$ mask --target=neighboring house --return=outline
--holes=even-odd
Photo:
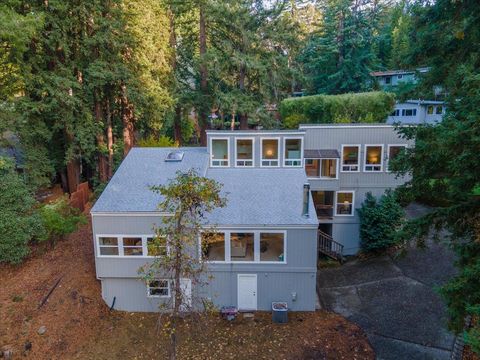
[[[228,201],[227,207],[214,210],[207,218],[205,230],[215,225],[218,233],[204,255],[210,262],[208,266],[213,278],[206,289],[197,289],[184,278],[185,288],[193,291],[205,291],[216,305],[233,305],[242,310],[270,310],[272,301],[285,301],[293,311],[314,311],[316,298],[317,230],[318,224],[303,165],[304,131],[211,131],[207,133],[208,148],[135,148],[131,150],[91,210],[94,236],[96,272],[102,286],[102,295],[107,304],[111,305],[115,299],[115,309],[129,311],[157,311],[159,302],[172,295],[170,283],[161,279],[151,287],[141,280],[137,270],[150,260],[147,243],[154,237],[154,226],[162,226],[162,214],[156,208],[162,197],[148,189],[153,185],[166,184],[180,170],[196,169],[202,175],[223,183],[223,192]],[[168,161],[170,152],[173,158],[178,157],[177,161]]]
[[[186,278],[184,288],[205,293],[217,306],[230,305],[236,306],[241,310],[270,310],[272,301],[285,301],[293,311],[310,311],[315,309],[317,260],[319,251],[331,257],[354,254],[359,250],[359,220],[357,212],[368,191],[379,197],[386,189],[396,187],[405,181],[388,171],[388,162],[410,143],[398,136],[393,126],[384,124],[325,124],[321,125],[301,125],[299,130],[287,131],[207,131],[207,148],[133,148],[124,160],[91,211],[95,249],[96,274],[102,285],[102,295],[107,304],[111,305],[115,299],[115,309],[130,311],[156,311],[164,298],[172,296],[170,284],[162,278],[151,284],[145,284],[136,271],[150,260],[147,243],[154,237],[154,226],[161,226],[162,214],[156,208],[162,197],[148,189],[153,185],[166,184],[178,170],[197,169],[199,173],[223,184],[223,192],[228,200],[227,206],[213,211],[206,219],[205,230],[216,225],[218,233],[203,254],[198,250],[198,256],[207,256],[208,266],[213,278],[206,289],[197,289]]]
[[[370,74],[377,82],[380,87],[384,90],[388,90],[396,87],[402,84],[409,84],[407,83],[416,84],[418,81],[417,74],[421,74],[425,73],[429,71],[429,67],[424,67],[422,68],[418,68],[415,70],[392,70],[371,72]]]
[[[0,135],[0,156],[10,158],[14,162],[16,170],[20,173],[24,173],[25,163],[25,158],[24,153],[21,147],[19,139],[15,134],[9,131],[7,131]]]
[[[446,109],[445,105],[443,101],[419,100],[408,100],[403,103],[396,103],[393,111],[387,119],[387,124],[401,123],[404,124],[434,124],[441,121],[445,113]]]

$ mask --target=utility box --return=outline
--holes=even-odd
[[[286,302],[272,302],[272,319],[273,323],[287,323],[288,321],[288,307]]]

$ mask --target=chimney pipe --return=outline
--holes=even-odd
[[[309,199],[310,185],[307,183],[306,182],[303,186],[303,207],[302,216],[309,218]]]

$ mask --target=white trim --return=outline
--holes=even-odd
[[[338,180],[339,178],[339,167],[340,159],[336,158],[304,158],[304,165],[306,169],[306,160],[318,160],[320,161],[319,176],[317,177],[309,177],[307,174],[307,180],[328,180],[326,181],[333,180]],[[321,161],[323,160],[336,160],[336,176],[335,178],[327,177],[322,177],[321,174]]]
[[[147,298],[170,298],[171,296],[171,289],[170,280],[168,279],[164,279],[156,278],[152,280],[147,282],[146,286],[147,290]],[[168,295],[151,295],[150,292],[151,287],[150,286],[150,282],[153,281],[166,281],[167,283]],[[163,287],[155,287],[158,288],[165,288]]]
[[[383,172],[384,158],[384,144],[364,144],[363,168],[363,172],[370,173],[378,173]],[[381,161],[380,164],[373,165],[369,164],[366,164],[367,158],[367,148],[370,147],[381,147],[381,151],[380,158]],[[368,166],[380,166],[380,170],[366,170],[367,165]]]
[[[334,216],[350,217],[355,215],[355,191],[353,190],[337,190],[339,191],[335,191],[334,204]],[[337,207],[338,193],[351,193],[352,195],[352,201],[351,205],[352,209],[352,213],[350,214],[338,214],[337,211]]]
[[[125,213],[119,212],[90,212],[91,216],[122,216],[131,217],[150,216],[164,216],[162,217],[168,216],[170,217],[175,215],[173,213],[159,212],[151,211],[153,212],[123,212]]]
[[[394,125],[385,124],[365,125],[340,125],[340,124],[336,126],[334,125],[324,125],[320,124],[314,125],[309,125],[305,124],[305,125],[300,124],[298,129],[316,129],[321,128],[334,129],[355,128],[353,129],[360,128],[393,128],[396,126]]]
[[[153,238],[157,236],[154,234],[96,234],[94,240],[95,238],[95,245],[97,252],[97,258],[114,258],[131,259],[135,259],[142,258],[140,259],[150,258],[154,258],[155,256],[148,255],[147,238]],[[123,238],[129,238],[133,238],[137,237],[142,239],[142,255],[124,255]],[[99,237],[112,237],[117,238],[118,255],[100,255],[100,247],[116,247],[114,246],[100,246],[99,241]],[[167,243],[166,250],[168,255],[170,250]]]
[[[277,229],[281,230],[296,229],[316,229],[318,226],[318,224],[304,225],[293,225],[295,224],[275,225],[263,224],[257,225],[234,225],[236,224],[226,225],[211,225],[207,224],[201,226],[205,229],[213,228],[218,229],[237,229],[254,230]]]
[[[303,163],[304,145],[304,137],[294,136],[286,136],[284,137],[283,138],[283,152],[282,156],[283,160],[283,164],[282,162],[283,167],[295,167],[293,168],[303,167]],[[286,151],[286,141],[289,140],[300,140],[301,147],[300,148],[300,158],[298,159],[288,159],[287,160],[285,151]],[[300,160],[300,165],[286,165],[286,161],[298,161],[296,160]]]
[[[210,163],[210,167],[215,168],[223,168],[230,167],[231,161],[231,157],[230,142],[231,136],[227,137],[227,136],[220,137],[222,136],[216,136],[214,137],[210,137],[209,140],[209,147],[210,153],[209,151]],[[213,155],[213,150],[212,148],[213,144],[213,140],[227,140],[227,165],[213,165],[213,160],[214,162]],[[215,161],[225,161],[225,159],[215,159]]]
[[[282,155],[281,157],[280,137],[260,137],[260,167],[275,168],[276,168],[280,167],[281,163]],[[263,159],[263,140],[277,140],[277,159]],[[277,161],[278,165],[275,166],[271,165],[263,165],[263,161]]]
[[[387,152],[385,155],[385,172],[390,173],[392,172],[389,169],[390,152],[390,148],[393,147],[404,147],[405,149],[408,148],[408,144],[388,144],[387,147]]]
[[[361,155],[361,144],[341,144],[341,148],[340,167],[340,172],[347,173],[353,173],[360,172],[361,164],[360,165]],[[346,147],[357,147],[358,151],[357,162],[357,166],[358,170],[343,170],[344,148]],[[347,166],[356,166],[354,165],[344,165]]]
[[[240,168],[251,168],[255,167],[255,138],[253,137],[235,137],[234,140],[234,166]],[[237,163],[238,159],[237,158],[237,141],[240,140],[250,140],[252,144],[252,159],[240,159],[240,161],[252,161],[252,165],[238,165]]]
[[[247,131],[237,130],[233,131],[211,130],[207,130],[206,133],[211,134],[215,137],[220,136],[229,136],[246,135],[250,136],[261,135],[261,136],[265,135],[269,136],[274,135],[272,136],[294,135],[302,135],[306,132],[301,130],[285,131],[271,131],[255,130]]]

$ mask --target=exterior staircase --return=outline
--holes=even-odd
[[[340,262],[343,262],[344,258],[343,255],[343,250],[344,246],[334,240],[331,236],[324,232],[318,229],[318,251],[323,254],[331,258]]]

